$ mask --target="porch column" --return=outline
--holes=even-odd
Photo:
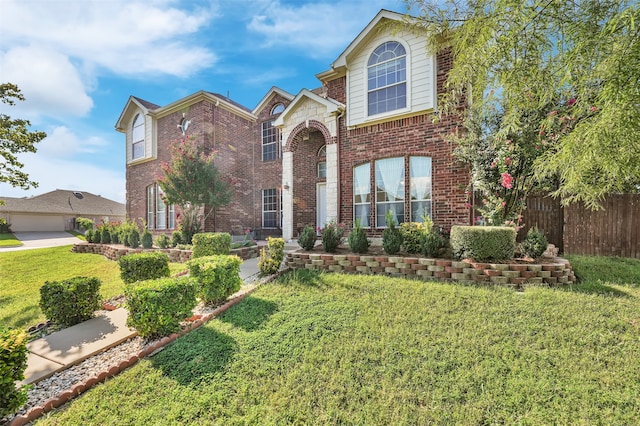
[[[338,216],[339,201],[338,196],[338,147],[337,143],[326,145],[326,212],[328,221],[335,220]]]
[[[282,166],[282,189],[283,209],[282,207],[283,215],[283,227],[282,231],[284,241],[290,241],[293,237],[293,168],[293,153],[287,151],[283,153]]]

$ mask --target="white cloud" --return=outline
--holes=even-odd
[[[277,0],[270,3],[260,12],[254,16],[248,26],[249,30],[259,33],[264,37],[264,44],[268,46],[288,46],[303,50],[313,57],[320,57],[332,54],[345,48],[352,39],[361,31],[382,7],[402,3],[388,0],[349,0],[323,3],[319,2],[309,3],[283,4]]]
[[[208,23],[215,13],[213,9],[199,7],[189,11],[173,7],[170,1],[93,1],[87,2],[69,1],[17,0],[3,0],[3,15],[12,17],[3,21],[3,45],[20,44],[24,40],[41,45],[82,61],[98,65],[118,74],[137,75],[141,76],[151,72],[185,76],[211,65],[217,57],[209,50],[193,45],[188,40],[188,36],[197,32]]]
[[[18,85],[26,99],[26,102],[17,102],[11,111],[12,115],[25,115],[29,117],[44,115],[52,117],[77,116],[87,115],[94,103],[87,93],[83,83],[76,69],[67,56],[45,48],[31,45],[13,48],[4,53],[0,52],[0,61],[2,65],[2,82],[11,82]]]
[[[92,136],[84,138],[79,137],[65,126],[58,126],[48,132],[48,136],[37,145],[38,153],[41,156],[60,158],[68,158],[77,154],[95,153],[108,146],[108,142],[100,137]]]

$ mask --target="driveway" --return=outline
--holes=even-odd
[[[18,247],[0,247],[0,252],[23,250],[70,245],[83,241],[66,232],[14,232],[15,237],[25,245]]]

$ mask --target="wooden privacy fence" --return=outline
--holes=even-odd
[[[640,258],[640,194],[611,194],[602,202],[603,210],[593,211],[587,208],[581,203],[575,203],[562,208],[560,200],[545,196],[530,196],[527,200],[527,208],[523,213],[525,227],[519,234],[519,239],[523,238],[529,228],[536,226],[543,231],[549,242],[556,245],[564,254],[575,254]]]

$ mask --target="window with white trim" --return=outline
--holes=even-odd
[[[137,114],[133,122],[132,129],[132,158],[133,160],[145,157],[145,127],[144,118],[142,114]]]
[[[406,61],[407,57],[405,48],[401,43],[393,41],[388,41],[377,47],[371,55],[367,65],[368,116],[379,114],[404,108],[407,106],[407,74]]]
[[[371,192],[370,177],[370,163],[366,163],[361,165],[354,167],[353,183],[354,201],[354,220],[359,219],[361,227],[370,227]]]
[[[326,160],[323,160],[323,158],[326,158],[326,145],[323,145],[318,151],[317,155],[320,159],[317,164],[317,177],[320,178],[326,178]]]
[[[262,191],[262,228],[277,228],[277,189],[266,189]]]
[[[156,184],[153,184],[147,187],[147,225],[148,229],[154,229],[159,230],[172,229],[176,229],[175,210],[175,205],[167,205],[163,199],[164,195],[160,186]]]
[[[431,207],[432,209],[431,192],[432,183],[431,174],[431,157],[424,157],[416,156],[410,158],[410,189],[411,211],[411,221],[416,222],[423,222],[423,216],[431,217]]]
[[[284,104],[280,103],[276,103],[278,104],[274,105],[271,111],[271,115],[275,115],[279,114],[283,112],[285,108]]]
[[[391,211],[395,220],[396,224],[403,223],[404,219],[405,182],[404,157],[394,157],[375,161],[376,212],[376,227],[387,227],[386,218],[387,211]]]
[[[274,120],[270,120],[262,123],[262,161],[266,161],[275,160],[278,155],[278,142],[280,138],[279,134],[280,134],[279,130],[273,126]]]

